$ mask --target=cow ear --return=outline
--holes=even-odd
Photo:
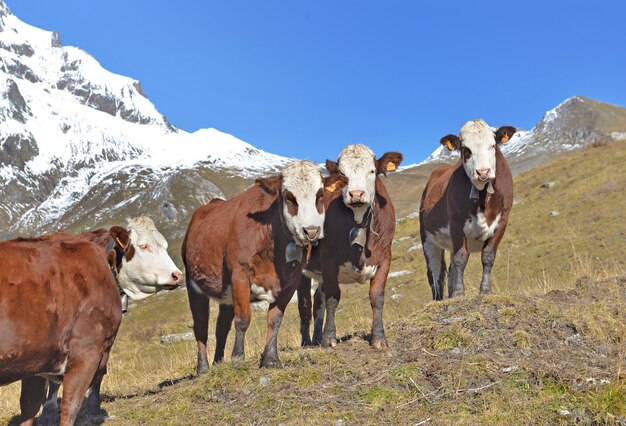
[[[457,150],[460,148],[461,144],[460,140],[457,135],[450,134],[445,136],[440,139],[440,143],[445,146],[446,146],[448,150],[453,151]]]
[[[115,226],[109,229],[109,235],[113,238],[116,244],[121,250],[125,252],[129,246],[130,240],[130,236],[128,230],[119,226]]]
[[[327,159],[325,165],[326,163],[326,168],[329,174],[338,173],[338,163],[329,159]]]
[[[278,176],[273,176],[265,178],[260,178],[256,179],[255,184],[261,188],[265,192],[271,195],[275,195],[279,193],[281,188],[282,180],[282,175],[276,175]]]
[[[497,143],[505,143],[509,141],[511,137],[515,134],[516,130],[514,127],[510,126],[502,126],[497,130],[495,135],[495,139]]]
[[[323,179],[324,188],[328,192],[333,193],[341,189],[346,185],[347,185],[348,181],[347,177],[340,173],[334,173],[324,178]]]
[[[111,270],[113,270],[116,268],[117,264],[117,258],[116,251],[113,249],[109,251],[109,253],[107,255],[107,263],[108,263]]]
[[[377,170],[377,174],[382,174],[387,175],[388,172],[396,171],[398,167],[403,160],[403,155],[398,152],[387,152],[380,157],[376,162]]]

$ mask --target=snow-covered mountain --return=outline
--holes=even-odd
[[[172,199],[179,195],[171,186],[184,185],[198,197],[181,207],[185,211],[224,193],[211,181],[228,178],[239,179],[276,171],[290,159],[262,151],[243,141],[214,129],[204,129],[191,133],[178,129],[164,118],[142,92],[139,81],[106,71],[95,59],[79,48],[62,46],[59,34],[39,29],[21,21],[0,1],[0,198],[0,235],[25,235],[69,227],[78,221],[88,226],[122,219],[131,212],[152,214],[150,207],[161,213],[164,220],[177,216],[181,208]]]
[[[275,172],[290,159],[262,151],[243,141],[214,129],[205,129],[190,133],[178,129],[164,117],[145,96],[138,81],[106,71],[92,56],[78,48],[62,46],[59,34],[30,26],[14,16],[0,0],[0,200],[0,238],[34,235],[61,229],[72,232],[123,223],[125,218],[141,214],[150,215],[169,240],[172,254],[177,252],[191,214],[196,207],[217,196],[232,196],[250,185],[252,177]],[[556,155],[592,143],[626,138],[626,109],[574,96],[547,113],[531,131],[520,131],[502,148],[514,171],[519,172],[549,161]],[[425,162],[388,177],[387,184],[399,216],[417,211],[423,185],[436,164],[455,161],[457,155],[439,147]]]
[[[581,148],[592,143],[626,139],[626,108],[607,104],[579,96],[575,96],[568,99],[546,113],[537,125],[531,131],[519,130],[508,143],[501,145],[502,150],[515,174],[524,171],[545,163],[552,159],[557,154]],[[413,167],[424,165],[444,163],[450,163],[458,158],[458,153],[451,151],[440,145],[427,159]]]

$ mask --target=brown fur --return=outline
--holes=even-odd
[[[197,373],[207,372],[206,343],[208,336],[209,297],[221,299],[232,293],[233,305],[220,304],[216,330],[216,351],[213,362],[220,362],[224,355],[224,348],[231,325],[234,318],[236,333],[233,357],[244,357],[243,342],[251,318],[250,297],[250,287],[252,283],[272,291],[276,301],[268,311],[268,336],[261,364],[268,367],[279,366],[276,342],[279,324],[286,306],[296,289],[302,267],[301,263],[287,264],[285,258],[285,250],[291,239],[281,217],[281,205],[287,201],[281,191],[281,180],[276,177],[257,180],[256,185],[228,201],[219,200],[200,207],[194,212],[183,243],[182,256],[185,265],[190,306],[194,320],[194,331],[198,346]]]
[[[61,425],[73,424],[89,384],[100,380],[105,373],[107,359],[121,320],[121,307],[117,287],[101,247],[83,238],[72,238],[61,233],[38,239],[0,242],[0,256],[3,260],[3,266],[0,270],[0,385],[22,379],[21,417],[24,424],[30,424],[42,404],[46,381],[40,374],[58,374],[63,363],[67,359],[63,381],[65,390],[61,410]]]

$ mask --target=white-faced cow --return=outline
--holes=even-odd
[[[455,164],[442,166],[433,171],[423,192],[419,214],[421,238],[427,265],[427,274],[434,300],[442,300],[446,270],[444,250],[451,252],[448,286],[449,297],[463,295],[465,291],[463,277],[470,252],[482,252],[483,273],[480,289],[482,294],[491,292],[489,277],[494,263],[498,246],[505,232],[513,200],[513,185],[511,171],[498,145],[508,141],[516,131],[514,127],[504,126],[495,131],[482,120],[472,120],[464,125],[458,135],[447,135],[440,140],[450,151],[460,151],[460,158]]]
[[[232,358],[244,358],[244,338],[251,319],[250,296],[252,284],[262,288],[271,296],[267,319],[268,330],[266,344],[261,363],[262,367],[275,367],[280,365],[277,349],[277,334],[286,306],[296,290],[309,245],[324,237],[324,206],[323,202],[324,182],[318,166],[308,161],[295,161],[287,165],[280,175],[257,180],[256,185],[227,201],[215,200],[199,208],[194,212],[183,243],[182,256],[185,265],[189,301],[194,323],[194,331],[198,346],[197,373],[208,371],[206,348],[208,333],[209,297],[217,300],[219,304],[216,332],[216,348],[214,363],[223,359],[226,340],[234,318],[236,332]]]
[[[78,237],[95,243],[107,249],[108,253],[115,253],[115,258],[111,261],[115,264],[114,271],[122,302],[122,310],[126,312],[128,297],[132,300],[140,300],[150,296],[162,290],[170,290],[176,288],[182,281],[183,276],[167,252],[168,243],[156,227],[151,218],[144,216],[129,219],[126,228],[115,226],[108,230],[102,229],[83,233]],[[50,381],[48,395],[44,404],[41,420],[45,423],[54,423],[58,415],[57,395],[60,382]],[[87,413],[91,416],[99,416],[101,412],[100,387],[102,381],[97,381],[90,387],[87,402]],[[74,238],[66,234],[59,233],[47,237],[56,239]]]
[[[336,346],[335,312],[341,295],[339,283],[370,282],[370,300],[372,311],[371,345],[379,348],[387,345],[382,318],[385,286],[391,262],[391,246],[395,229],[395,210],[380,176],[397,169],[402,160],[402,154],[389,151],[377,160],[372,150],[363,145],[349,145],[340,152],[337,163],[327,159],[326,165],[331,177],[340,176],[348,182],[342,185],[327,185],[324,198],[326,209],[325,229],[327,237],[313,249],[298,291],[302,339],[302,345],[317,344],[324,346]],[[315,297],[315,314],[313,343],[310,338],[311,303],[310,296],[311,283],[309,277],[321,282]],[[324,312],[327,320],[324,325]]]

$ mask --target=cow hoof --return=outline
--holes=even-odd
[[[492,293],[492,290],[490,288],[486,289],[481,288],[480,290],[480,294],[483,295],[487,295]]]
[[[330,347],[332,348],[336,348],[337,346],[337,341],[334,339],[322,339],[321,344],[322,347],[326,348]]]
[[[301,343],[301,347],[309,347],[313,346],[311,339],[302,339]]]
[[[278,358],[272,359],[264,358],[261,362],[260,368],[282,368],[282,363]]]
[[[381,338],[377,338],[372,340],[371,345],[374,348],[379,349],[383,349],[388,347],[388,345],[387,341],[385,337]]]

